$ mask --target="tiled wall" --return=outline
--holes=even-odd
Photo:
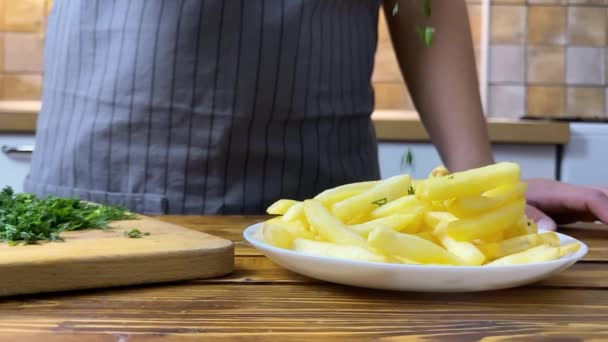
[[[43,63],[44,31],[46,14],[51,6],[51,0],[0,0],[0,100],[36,100],[40,98],[42,81]]]
[[[379,30],[379,40],[375,68],[373,76],[373,81],[376,97],[376,107],[380,109],[403,109],[414,110],[413,106],[403,79],[401,75],[397,60],[394,53],[384,16],[381,12]],[[467,0],[470,22],[479,70],[481,37],[482,31],[481,0]]]
[[[547,117],[570,118],[605,118],[607,111],[606,96],[608,81],[606,63],[607,32],[608,0],[492,0],[491,16],[489,77],[489,115],[495,117]]]

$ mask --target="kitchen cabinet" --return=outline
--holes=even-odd
[[[604,123],[571,123],[571,140],[569,144],[565,146],[561,164],[562,176],[562,180],[566,182],[581,185],[608,186],[608,154],[605,152],[608,147],[608,124]]]
[[[415,178],[426,178],[431,169],[443,164],[436,149],[431,143],[417,142],[396,142],[380,141],[378,149],[381,177],[385,178],[404,173],[410,174]],[[557,161],[558,145],[544,144],[537,145],[527,144],[493,144],[496,162],[511,161],[519,163],[522,168],[522,174],[524,178],[533,178],[538,177],[556,179],[557,169],[556,165]],[[408,150],[411,155],[411,165],[406,162]]]
[[[34,134],[0,134],[0,187],[10,186],[16,191],[22,191],[25,178],[29,172],[31,161],[31,153],[33,150],[35,139]]]

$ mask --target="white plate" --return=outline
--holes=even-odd
[[[266,243],[261,233],[262,223],[258,223],[247,228],[244,232],[244,238],[257,249],[274,262],[292,271],[309,277],[340,284],[379,289],[407,291],[430,292],[467,292],[504,289],[534,283],[566,269],[586,255],[589,248],[583,243],[571,237],[558,233],[562,243],[579,242],[582,246],[577,252],[556,260],[539,263],[520,265],[498,266],[446,266],[394,264],[359,261],[311,255],[275,247]]]

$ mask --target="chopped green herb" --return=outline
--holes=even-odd
[[[399,2],[395,1],[392,11],[392,15],[394,16],[398,14],[399,8],[398,3]]]
[[[401,170],[402,172],[408,169],[412,169],[414,165],[414,157],[413,153],[409,147],[408,151],[402,155],[401,160]]]
[[[7,242],[12,246],[20,243],[29,244],[39,241],[61,241],[60,232],[87,229],[106,229],[111,221],[132,219],[136,216],[126,209],[112,206],[102,206],[83,202],[75,198],[49,197],[45,199],[41,199],[32,194],[21,193],[17,194],[9,186],[0,191],[0,242]]]
[[[125,237],[132,238],[140,238],[144,236],[148,236],[151,234],[148,232],[141,232],[140,230],[136,229],[132,229],[129,231],[124,231],[123,234]]]
[[[451,175],[446,178],[450,179],[454,179],[454,177],[455,176]]]
[[[385,205],[388,201],[387,200],[387,198],[383,198],[381,199],[380,199],[376,201],[375,201],[371,203],[379,206]]]
[[[408,195],[415,195],[415,190],[411,185],[408,189]]]
[[[431,16],[432,11],[431,6],[431,0],[424,0],[424,13],[427,18]]]
[[[418,27],[417,30],[418,34],[420,38],[423,42],[426,47],[430,47],[432,45],[434,37],[435,30],[434,28],[429,26],[424,26],[426,27]]]

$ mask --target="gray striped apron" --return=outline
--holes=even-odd
[[[371,76],[377,40],[378,0],[57,0],[50,16],[46,49],[43,105],[39,119],[33,165],[25,185],[26,190],[40,195],[76,196],[85,200],[124,206],[138,212],[150,214],[258,214],[277,198],[309,198],[323,189],[345,183],[378,178],[379,174],[374,130],[370,118],[374,103]]]

